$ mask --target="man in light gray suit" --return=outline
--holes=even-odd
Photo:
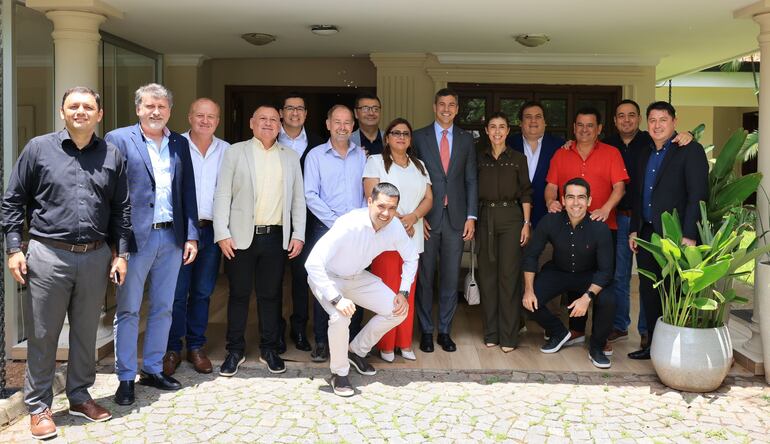
[[[383,149],[383,134],[379,126],[381,114],[381,103],[379,98],[371,93],[366,92],[359,94],[356,98],[354,112],[358,125],[358,129],[351,133],[350,141],[363,148],[368,156],[376,154],[381,154]]]
[[[453,352],[457,348],[450,336],[451,323],[457,304],[457,286],[464,241],[473,239],[477,214],[478,190],[476,156],[472,135],[452,124],[459,108],[457,93],[445,87],[436,93],[434,103],[435,122],[414,132],[413,143],[417,155],[424,163],[429,173],[433,188],[433,206],[425,219],[424,227],[425,245],[420,261],[416,308],[422,331],[420,349],[427,353],[435,351],[432,336],[434,328],[432,310],[433,300],[433,286],[436,262],[440,262],[438,335],[437,342],[445,352]]]
[[[260,339],[260,362],[266,364],[270,373],[284,373],[285,365],[278,353],[282,306],[282,284],[286,250],[290,260],[301,253],[304,243],[306,213],[303,182],[298,153],[276,142],[281,124],[278,110],[271,106],[259,106],[249,122],[255,138],[232,145],[222,159],[214,201],[214,236],[226,259],[225,268],[229,278],[228,321],[226,341],[227,355],[220,369],[220,376],[233,376],[245,359],[245,333],[250,297],[256,281]]]

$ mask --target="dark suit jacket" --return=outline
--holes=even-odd
[[[462,231],[468,216],[478,216],[478,188],[476,158],[476,152],[471,134],[455,125],[453,129],[453,134],[450,160],[447,174],[441,164],[440,154],[433,122],[431,124],[414,132],[413,139],[413,146],[417,155],[424,163],[428,171],[432,184],[433,206],[426,217],[431,227],[438,228],[442,222],[444,196],[448,196],[448,203],[449,223],[453,229]]]
[[[305,128],[306,135],[308,143],[303,153],[300,157],[300,166],[304,174],[304,165],[307,154],[315,147],[326,142],[319,136]]]
[[[544,193],[546,185],[546,179],[551,159],[557,150],[564,145],[565,141],[558,137],[545,133],[541,146],[541,151],[535,173],[532,180],[533,198],[533,205],[531,217],[533,229],[542,217],[548,213],[545,204]],[[521,133],[516,133],[508,136],[506,142],[508,146],[517,151],[524,153],[523,141]]]
[[[116,145],[126,158],[133,231],[129,243],[130,252],[135,252],[142,248],[150,235],[154,213],[155,191],[155,180],[149,154],[138,124],[132,126],[115,129],[105,136],[105,140]],[[176,132],[170,132],[168,146],[171,162],[173,221],[173,229],[177,243],[180,247],[188,240],[198,240],[198,218],[194,174],[187,139]]]
[[[682,225],[683,237],[698,240],[697,222],[700,218],[699,201],[708,199],[708,162],[703,147],[698,143],[693,141],[684,147],[673,146],[668,149],[653,186],[651,218],[655,232],[662,234],[661,214],[666,211],[671,212],[676,208]],[[650,156],[655,148],[653,143],[647,148],[639,151],[636,177],[640,178],[633,186],[633,206],[630,232],[640,232],[643,223],[642,208],[642,192],[647,164]]]

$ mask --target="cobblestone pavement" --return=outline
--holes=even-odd
[[[163,392],[137,385],[137,404],[123,408],[110,401],[118,381],[102,367],[91,392],[95,399],[113,412],[114,418],[107,423],[92,423],[66,414],[67,401],[63,394],[56,397],[54,407],[59,436],[51,442],[172,442],[176,443],[211,442],[531,442],[536,443],[589,442],[768,442],[770,438],[770,390],[761,378],[730,377],[718,392],[702,395],[677,392],[663,387],[654,376],[590,373],[460,372],[417,370],[381,370],[373,378],[351,374],[358,395],[343,399],[332,394],[325,380],[327,370],[291,367],[284,375],[272,376],[262,367],[243,367],[234,378],[197,374],[183,365],[177,375],[185,388],[177,392]],[[27,415],[0,433],[0,442],[30,442]]]

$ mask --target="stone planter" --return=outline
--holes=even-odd
[[[659,317],[655,327],[651,348],[651,360],[658,376],[665,385],[678,390],[692,392],[709,392],[717,389],[722,383],[733,363],[733,348],[727,327],[701,329],[673,326],[663,322]]]

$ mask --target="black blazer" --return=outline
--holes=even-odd
[[[303,174],[304,172],[304,164],[307,154],[315,147],[324,143],[325,141],[319,136],[305,128],[306,135],[308,143],[307,146],[300,159],[300,164]]]
[[[672,145],[666,154],[653,186],[651,217],[655,233],[662,234],[661,214],[666,211],[671,212],[676,208],[682,225],[683,237],[698,240],[697,223],[700,219],[699,201],[708,199],[708,162],[703,147],[698,143],[693,141],[684,147]],[[647,148],[640,150],[637,164],[636,181],[633,188],[633,207],[630,232],[639,232],[644,222],[642,215],[642,192],[647,164],[650,156],[656,148],[651,143]]]
[[[545,203],[544,193],[546,185],[546,179],[551,159],[557,150],[564,145],[565,141],[557,136],[546,133],[543,137],[540,156],[537,165],[532,181],[533,197],[533,205],[531,217],[533,229],[538,223],[548,212]],[[516,133],[508,136],[506,142],[511,148],[519,152],[524,153],[523,141],[521,133]]]

